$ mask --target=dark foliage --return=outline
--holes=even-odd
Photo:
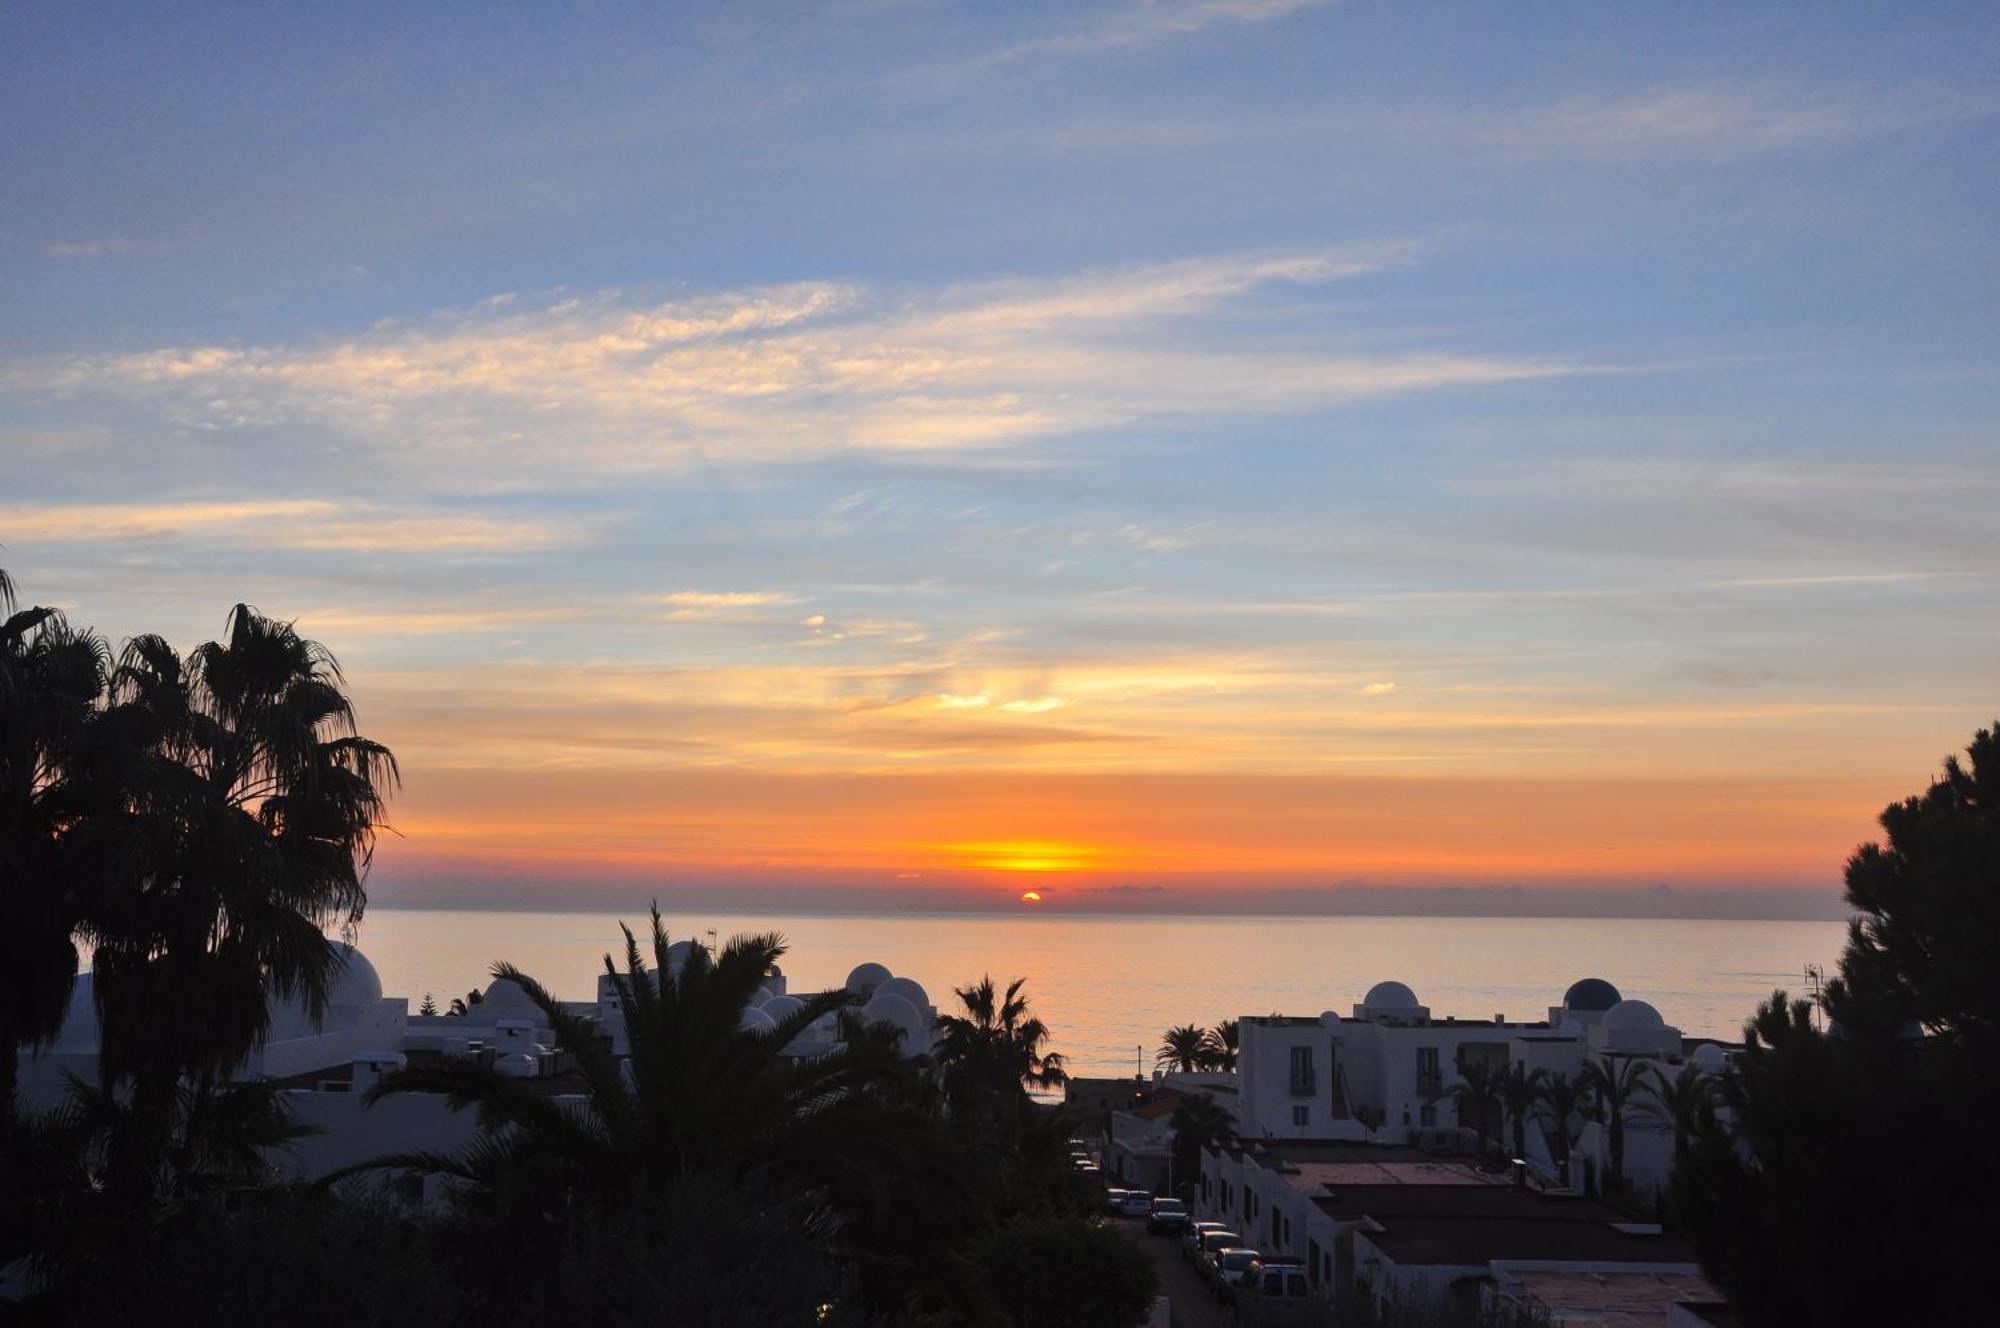
[[[1982,731],[1971,746],[1969,766],[1954,761],[1924,795],[1890,807],[1881,818],[1888,842],[1861,848],[1848,866],[1848,900],[1858,911],[1838,982],[1829,985],[1830,1031],[1819,1030],[1811,1006],[1776,993],[1746,1030],[1747,1048],[1718,1087],[1719,1106],[1699,1105],[1700,1123],[1673,1180],[1673,1209],[1695,1237],[1705,1266],[1753,1324],[1991,1323],[1985,1260],[2000,1241],[2000,1147],[1990,1125],[1993,1038],[2000,1021],[1994,942],[2000,935],[2000,740]]]
[[[975,1257],[985,1292],[1012,1324],[1042,1328],[1115,1328],[1142,1323],[1157,1292],[1158,1276],[1151,1260],[1129,1240],[1099,1223],[1076,1217],[1026,1219],[1002,1228],[980,1246]]]

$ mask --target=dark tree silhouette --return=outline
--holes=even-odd
[[[88,905],[62,836],[82,810],[72,768],[82,732],[95,715],[106,684],[109,654],[102,640],[90,632],[72,629],[57,610],[38,607],[15,613],[12,581],[0,570],[0,776],[0,1166],[4,1160],[15,1117],[20,1046],[45,1044],[61,1030],[79,962],[74,939]]]
[[[781,1052],[816,1021],[842,1011],[852,1000],[843,990],[811,996],[769,1030],[741,1028],[745,1008],[784,947],[776,935],[736,937],[714,957],[700,944],[670,973],[668,936],[656,909],[652,915],[651,968],[629,928],[623,968],[606,956],[632,1049],[622,1069],[592,1024],[569,1012],[533,978],[503,962],[493,975],[520,985],[576,1065],[585,1087],[581,1106],[563,1104],[490,1066],[462,1058],[410,1066],[383,1076],[366,1100],[413,1092],[443,1093],[455,1108],[477,1108],[482,1137],[462,1154],[414,1152],[389,1155],[332,1177],[388,1169],[443,1175],[459,1183],[462,1209],[498,1230],[509,1250],[528,1256],[533,1233],[578,1211],[605,1217],[658,1210],[691,1176],[805,1197],[816,1211],[815,1228],[831,1248],[880,1272],[891,1265],[905,1275],[977,1224],[981,1210],[934,1123],[915,1106],[915,1071],[892,1039],[850,1022],[839,1049],[796,1059]]]
[[[1484,1154],[1489,1136],[1495,1133],[1495,1118],[1502,1106],[1501,1094],[1502,1072],[1488,1061],[1460,1056],[1458,1067],[1460,1079],[1448,1088],[1460,1124],[1470,1123],[1476,1134],[1479,1153]]]
[[[1208,1053],[1208,1064],[1206,1068],[1224,1072],[1234,1072],[1237,1067],[1240,1037],[1240,1027],[1238,1019],[1223,1020],[1209,1030],[1207,1035]]]
[[[1592,1110],[1591,1090],[1586,1074],[1574,1078],[1564,1073],[1550,1073],[1544,1076],[1540,1085],[1536,1112],[1549,1128],[1548,1137],[1554,1152],[1554,1159],[1565,1184],[1575,1185],[1576,1180],[1570,1173],[1570,1162],[1580,1129]]]
[[[1985,1265],[2000,1238],[2000,1146],[1989,1122],[1995,1028],[2000,1028],[2000,986],[1992,962],[2000,927],[2000,738],[1984,730],[1923,795],[1892,806],[1881,817],[1888,842],[1860,848],[1847,865],[1847,900],[1857,911],[1838,981],[1830,983],[1825,1005],[1832,1025],[1821,1032],[1810,1004],[1775,994],[1746,1029],[1746,1046],[1721,1081],[1719,1107],[1701,1109],[1699,1127],[1675,1175],[1671,1202],[1695,1239],[1705,1267],[1749,1324],[1893,1322],[1954,1326],[1991,1322],[1992,1302]]]
[[[1636,1114],[1671,1130],[1673,1138],[1673,1162],[1677,1168],[1688,1151],[1690,1141],[1708,1111],[1714,1107],[1719,1084],[1718,1078],[1690,1061],[1686,1063],[1670,1078],[1662,1067],[1655,1065],[1643,1087],[1645,1098],[1636,1104]]]
[[[1234,1119],[1211,1095],[1197,1093],[1184,1096],[1175,1106],[1168,1123],[1173,1132],[1172,1153],[1173,1178],[1177,1192],[1190,1193],[1198,1186],[1204,1150],[1231,1142],[1234,1138]]]
[[[140,636],[127,645],[113,679],[112,704],[100,722],[123,748],[119,812],[79,826],[104,873],[88,923],[102,1033],[100,1068],[106,1086],[129,1083],[140,1122],[164,1112],[183,1075],[201,1086],[226,1080],[269,1027],[267,993],[301,1003],[309,1017],[319,1019],[342,960],[323,929],[355,924],[365,904],[363,883],[396,765],[387,749],[358,735],[337,664],[326,649],[240,604],[230,615],[227,640],[198,646],[184,661],[161,637]],[[146,1183],[138,1172],[120,1181]]]
[[[1499,1082],[1499,1092],[1504,1109],[1512,1127],[1513,1156],[1518,1159],[1526,1159],[1526,1125],[1541,1098],[1543,1085],[1548,1077],[1546,1070],[1529,1071],[1522,1062],[1512,1062]]]
[[[1026,979],[1017,978],[1000,994],[989,976],[978,983],[955,991],[967,1014],[940,1016],[936,1022],[938,1036],[932,1051],[954,1109],[969,1108],[981,1099],[1012,1102],[1027,1088],[1054,1089],[1068,1081],[1062,1054],[1048,1050],[1049,1032],[1042,1020],[1029,1014],[1029,1002],[1022,993]]]
[[[1167,1028],[1156,1054],[1156,1066],[1182,1072],[1193,1072],[1207,1067],[1210,1062],[1209,1032],[1191,1024]]]
[[[1583,1084],[1598,1118],[1607,1130],[1611,1189],[1622,1189],[1625,1181],[1626,1117],[1636,1110],[1640,1096],[1650,1091],[1650,1085],[1657,1070],[1648,1063],[1629,1057],[1619,1058],[1606,1057],[1586,1063],[1583,1068]]]

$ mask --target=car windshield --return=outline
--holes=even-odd
[[[1185,1211],[1184,1206],[1180,1200],[1166,1199],[1160,1199],[1155,1201],[1153,1205],[1155,1212],[1164,1215],[1182,1215]]]

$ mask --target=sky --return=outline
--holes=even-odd
[[[978,5],[860,0],[816,5],[9,6],[0,31],[0,560],[22,592],[108,634],[208,640],[238,600],[288,620],[339,655],[367,733],[395,748],[405,776],[371,879],[376,902],[622,907],[651,896],[744,908],[1009,906],[1031,887],[1050,909],[1838,913],[1840,866],[1880,812],[2000,714],[1999,16],[1991,7],[1408,5],[1271,0]]]

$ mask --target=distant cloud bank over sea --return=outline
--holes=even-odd
[[[1085,885],[1026,878],[1016,887],[818,882],[810,884],[748,879],[702,883],[560,882],[511,878],[378,882],[373,891],[373,907],[518,911],[639,912],[656,899],[665,912],[720,909],[759,914],[973,913],[1114,916],[1284,916],[1523,917],[1837,920],[1850,915],[1838,889],[1715,889],[1535,886],[1384,886],[1361,883],[1275,887],[1154,884]],[[1028,904],[1019,895],[1031,888],[1042,899]]]

